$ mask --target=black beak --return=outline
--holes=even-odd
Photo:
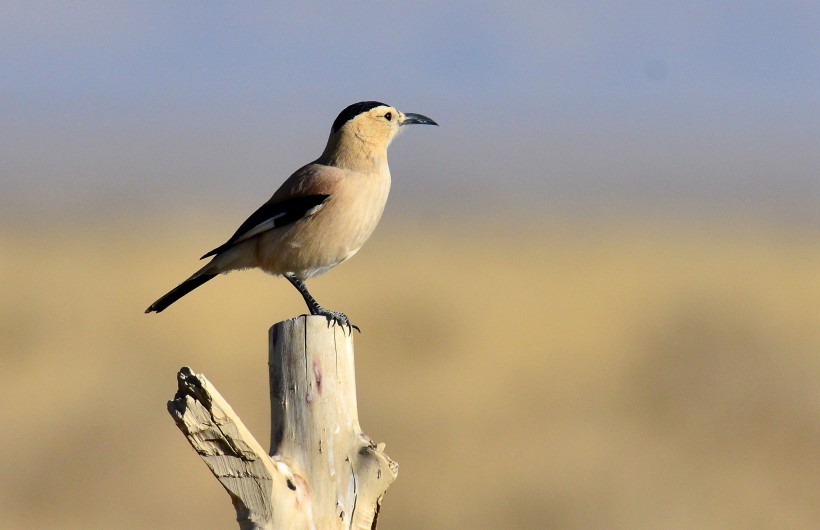
[[[401,125],[415,124],[438,125],[435,121],[430,118],[420,114],[410,113],[405,113],[405,118]]]

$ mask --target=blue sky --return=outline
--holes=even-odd
[[[390,150],[396,209],[459,203],[465,209],[585,210],[629,208],[767,212],[812,217],[820,202],[820,3],[811,2],[692,2],[345,3],[333,6],[280,2],[4,2],[0,26],[0,206],[9,211],[81,212],[116,205],[115,211],[166,210],[173,204],[220,204],[243,215],[268,196],[291,171],[320,154],[335,114],[352,101],[376,99],[434,117],[443,127],[410,129]]]

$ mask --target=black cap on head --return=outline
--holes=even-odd
[[[360,114],[368,111],[376,107],[383,106],[389,106],[384,103],[373,101],[365,101],[356,103],[350,105],[341,112],[333,123],[331,131],[331,134],[337,131],[348,121]]]

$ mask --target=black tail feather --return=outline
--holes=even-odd
[[[155,312],[159,313],[184,296],[218,275],[214,274],[201,274],[201,275],[190,278],[163,296],[146,309],[145,313]]]

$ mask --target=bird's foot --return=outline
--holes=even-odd
[[[328,320],[328,325],[340,325],[343,329],[347,327],[348,335],[351,334],[353,329],[361,333],[361,331],[359,327],[351,323],[348,317],[344,313],[337,311],[329,310],[317,305],[311,312],[314,315],[320,315],[326,317]]]

